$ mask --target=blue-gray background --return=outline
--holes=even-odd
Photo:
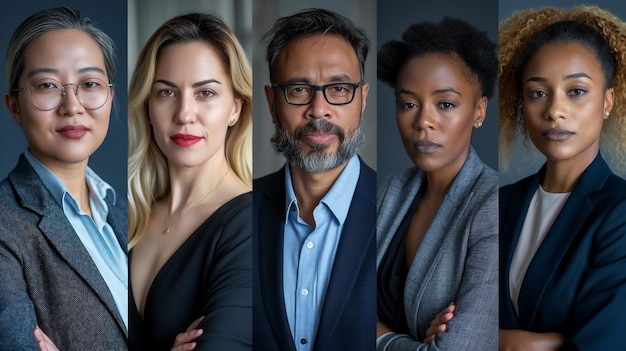
[[[371,42],[370,50],[366,61],[364,78],[370,85],[366,109],[363,115],[363,120],[366,136],[365,144],[360,153],[366,163],[373,168],[377,168],[376,154],[377,150],[376,111],[377,91],[376,68],[376,0],[351,0],[347,1],[329,0],[255,0],[253,6],[253,17],[254,28],[253,89],[253,176],[257,178],[277,170],[284,164],[285,160],[282,156],[275,153],[269,140],[274,133],[274,127],[272,123],[264,91],[264,86],[269,84],[269,72],[265,57],[267,43],[261,42],[262,35],[270,29],[273,24],[279,17],[291,15],[301,10],[314,7],[329,9],[347,17],[366,31]]]
[[[485,0],[465,1],[461,0],[428,2],[428,4],[419,1],[403,0],[379,0],[377,17],[378,25],[378,49],[387,41],[400,39],[403,32],[409,25],[423,21],[438,22],[445,16],[459,18],[469,22],[482,31],[487,31],[489,38],[497,44],[498,8],[497,0]],[[399,172],[413,165],[402,145],[396,122],[395,113],[396,112],[394,90],[387,85],[381,82],[378,92],[378,135],[381,141],[378,145],[378,179],[383,179],[386,175]],[[483,161],[493,169],[498,170],[497,135],[497,89],[488,103],[487,116],[482,128],[473,130],[472,144]],[[377,52],[372,52],[373,59]]]
[[[37,11],[47,8],[59,6],[65,6],[79,9],[82,15],[91,18],[96,24],[100,28],[113,39],[117,47],[117,59],[116,72],[113,83],[115,84],[115,99],[110,121],[109,131],[103,144],[90,158],[89,165],[97,174],[114,187],[119,197],[126,197],[127,179],[127,68],[126,60],[127,54],[127,0],[90,1],[74,0],[61,1],[39,0],[29,0],[27,1],[9,1],[3,3],[0,16],[0,92],[3,96],[8,90],[6,83],[6,51],[13,32],[24,19]],[[6,107],[2,104],[0,108],[0,179],[4,179],[14,167],[20,154],[26,150],[27,144],[22,128],[14,123]]]
[[[626,20],[626,1],[604,0],[592,0],[581,2],[576,2],[569,0],[527,0],[525,1],[501,1],[499,5],[499,19],[502,20],[511,16],[514,11],[531,8],[551,7],[570,8],[578,4],[590,5],[594,5],[611,12],[623,20]],[[526,160],[524,158],[524,146],[519,138],[513,144],[511,155],[509,157],[509,165],[507,169],[501,168],[499,172],[500,180],[500,186],[512,183],[537,171],[545,161],[545,157],[536,151]],[[610,157],[626,157],[626,155],[607,155],[603,153],[610,165]],[[530,150],[536,150],[529,140]],[[626,116],[619,116],[623,118]]]

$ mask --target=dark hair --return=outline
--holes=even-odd
[[[595,29],[581,22],[572,20],[566,20],[549,25],[534,37],[525,48],[520,57],[520,64],[517,66],[521,68],[517,73],[521,76],[523,68],[529,59],[542,47],[547,44],[554,43],[578,43],[587,48],[594,53],[601,66],[605,79],[605,88],[609,88],[612,83],[614,68],[614,58],[609,45],[602,35]]]
[[[76,29],[84,32],[91,36],[98,45],[102,53],[109,81],[112,83],[115,71],[115,45],[111,38],[100,29],[96,27],[88,17],[81,17],[80,11],[64,7],[57,7],[40,11],[28,17],[21,23],[15,31],[9,43],[6,62],[7,82],[9,90],[16,88],[21,74],[24,68],[24,54],[26,49],[34,39],[51,31],[63,29]]]
[[[456,54],[461,58],[472,73],[478,80],[483,96],[491,97],[494,89],[497,76],[497,59],[495,53],[496,45],[488,37],[485,31],[480,31],[468,23],[462,20],[445,17],[440,23],[424,22],[414,24],[407,28],[402,35],[402,41],[395,40],[385,43],[378,52],[377,62],[378,66],[378,79],[395,88],[399,71],[406,62],[413,58],[430,53]]]
[[[263,41],[272,36],[267,49],[266,58],[269,64],[270,80],[272,83],[276,83],[276,65],[278,56],[290,41],[315,33],[332,33],[340,35],[350,43],[358,58],[362,76],[364,73],[364,66],[369,47],[370,42],[364,30],[358,27],[350,20],[343,16],[328,10],[322,9],[307,9],[290,16],[279,18],[271,29],[263,36]]]

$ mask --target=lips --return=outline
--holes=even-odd
[[[89,130],[90,129],[85,126],[81,125],[68,125],[57,130],[58,133],[62,136],[69,139],[81,139]]]
[[[563,141],[568,139],[572,137],[575,133],[566,129],[562,128],[552,128],[543,132],[542,135],[546,138],[551,141]]]
[[[439,150],[442,146],[430,140],[420,140],[416,142],[415,142],[413,146],[413,149],[417,151],[419,153],[428,154],[433,153]]]
[[[181,147],[189,147],[195,144],[204,138],[198,136],[187,134],[177,134],[170,137],[173,142],[177,145]]]
[[[325,144],[331,142],[335,138],[337,137],[335,133],[329,132],[315,131],[317,132],[312,132],[304,133],[302,137],[308,142],[314,144]]]

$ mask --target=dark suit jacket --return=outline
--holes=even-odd
[[[337,250],[314,344],[315,351],[375,350],[376,301],[375,238],[376,210],[375,206],[376,188],[376,173],[361,161],[360,175]],[[283,235],[285,212],[285,173],[284,168],[277,172],[254,181],[253,202],[253,256],[254,262],[253,287],[253,348],[264,351],[295,350],[284,306],[283,291]]]
[[[500,189],[500,327],[504,329],[521,329],[536,332],[558,332],[564,334],[567,340],[564,350],[618,350],[624,348],[626,328],[626,181],[612,173],[599,154],[583,173],[529,265],[518,299],[520,315],[516,316],[510,297],[508,278],[512,258],[531,199],[545,175],[545,165],[537,174]]]
[[[45,187],[34,170],[22,154],[16,167],[0,185],[0,350],[39,350],[32,333],[37,323],[54,342],[60,350],[127,350],[127,332],[108,287],[59,205]],[[109,210],[108,223],[112,226],[122,247],[127,250],[127,209],[124,197],[117,197],[117,205],[108,204]]]

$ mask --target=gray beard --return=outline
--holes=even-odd
[[[297,129],[293,135],[281,127],[279,123],[275,123],[275,133],[271,140],[275,151],[283,154],[290,164],[303,170],[310,173],[316,173],[334,169],[342,165],[346,162],[360,150],[364,141],[364,130],[361,122],[355,131],[347,135],[342,129],[325,119],[313,119],[304,126]],[[302,149],[300,141],[302,134],[315,131],[331,132],[337,135],[339,142],[338,151],[331,153],[326,152],[328,146],[323,144],[316,144],[312,146],[313,150],[306,155]]]

